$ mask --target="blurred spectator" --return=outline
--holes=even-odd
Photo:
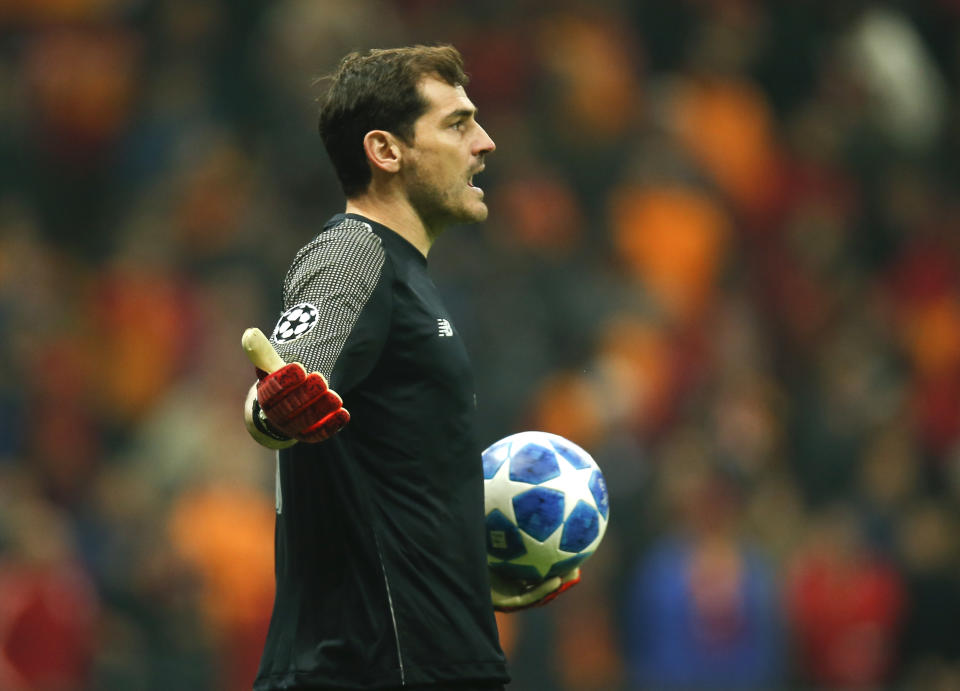
[[[571,602],[570,607],[551,612],[557,633],[552,663],[556,669],[559,688],[585,691],[603,691],[621,687],[626,677],[620,649],[616,641],[615,606],[605,594],[605,582],[609,577],[609,570],[620,566],[610,552],[591,560],[591,579],[581,584],[576,592],[570,592]]]
[[[206,620],[221,652],[219,689],[248,689],[255,676],[270,617],[274,590],[272,560],[273,510],[262,493],[227,486],[194,489],[181,495],[171,512],[168,529],[176,552],[198,574],[201,586],[200,601]]]
[[[97,651],[100,602],[91,579],[77,558],[70,534],[70,523],[62,511],[47,504],[27,479],[15,474],[4,474],[0,500],[0,531],[5,549],[0,562],[0,687],[14,691],[27,691],[31,689],[78,689],[87,687]]]
[[[667,494],[681,526],[656,541],[644,556],[629,587],[626,617],[628,658],[635,688],[767,688],[783,678],[785,640],[777,590],[770,566],[756,548],[736,535],[741,509],[733,487],[701,460],[702,446],[686,444],[663,458]]]
[[[792,558],[786,584],[786,604],[792,633],[797,643],[798,672],[803,682],[820,686],[882,686],[892,681],[898,660],[896,651],[906,604],[905,584],[891,563],[873,552],[864,542],[855,515],[846,507],[838,506],[819,515],[811,526],[807,544]]]
[[[693,190],[676,188],[636,188],[631,186],[616,190],[611,201],[611,224],[615,243],[626,269],[644,285],[670,322],[682,325],[701,316],[712,295],[723,265],[724,251],[729,238],[729,222],[721,208],[710,198]]]
[[[556,108],[555,121],[560,131],[572,140],[577,140],[584,131],[590,132],[591,139],[611,141],[628,132],[636,115],[640,86],[637,79],[639,57],[628,28],[613,16],[597,12],[559,12],[545,16],[540,25],[537,37],[541,63],[557,90],[552,100]],[[581,147],[583,142],[570,141]]]
[[[948,688],[960,678],[960,642],[955,634],[956,623],[960,618],[960,573],[958,569],[958,550],[955,538],[957,527],[956,512],[941,502],[929,500],[911,507],[905,514],[898,537],[906,573],[907,594],[910,605],[904,623],[901,646],[904,683],[917,688]]]
[[[884,554],[891,556],[898,554],[898,532],[906,511],[921,493],[924,480],[923,463],[914,440],[905,425],[895,423],[879,430],[874,438],[866,447],[860,460],[857,497],[864,524],[865,536],[869,543]]]

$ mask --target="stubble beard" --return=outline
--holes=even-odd
[[[450,225],[458,223],[477,223],[486,220],[489,211],[482,199],[477,199],[475,207],[465,197],[473,191],[458,190],[450,187],[443,189],[416,173],[408,184],[408,196],[413,207],[424,223],[430,235],[434,237],[439,235]]]

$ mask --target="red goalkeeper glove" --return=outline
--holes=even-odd
[[[550,578],[539,584],[531,586],[506,579],[491,571],[490,574],[491,592],[494,609],[503,612],[512,612],[537,606],[542,606],[550,602],[567,590],[580,582],[581,575],[580,568],[578,567],[562,575]]]
[[[318,372],[307,373],[300,363],[290,363],[269,374],[258,368],[257,401],[271,427],[286,437],[306,442],[319,442],[328,439],[349,422],[350,416],[338,394],[328,388],[325,378]]]
[[[306,442],[319,442],[330,438],[349,422],[350,416],[338,394],[329,388],[323,376],[317,372],[307,373],[300,363],[285,363],[259,329],[248,329],[243,338],[244,349],[257,369],[258,379],[253,415],[253,421],[256,428],[279,441],[284,437]]]

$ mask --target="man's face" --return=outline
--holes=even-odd
[[[484,201],[483,190],[473,185],[473,176],[484,169],[484,157],[495,149],[495,144],[476,120],[476,108],[467,96],[462,86],[453,86],[434,78],[425,78],[420,85],[421,93],[428,104],[427,111],[414,123],[414,138],[410,146],[403,145],[403,164],[401,173],[411,202],[429,229],[439,230],[451,222],[478,222],[486,219],[488,211]]]

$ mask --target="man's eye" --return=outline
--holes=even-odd
[[[456,122],[451,125],[452,129],[457,130],[455,131],[460,131],[464,129],[464,123],[461,121],[457,121],[459,122]]]

